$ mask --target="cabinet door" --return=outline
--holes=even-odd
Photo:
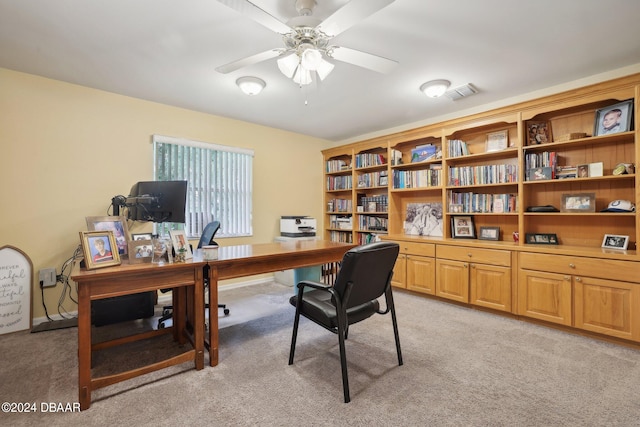
[[[449,299],[465,303],[469,302],[469,263],[450,260],[436,259],[436,295],[440,297]]]
[[[525,270],[520,270],[518,280],[518,314],[542,320],[569,326],[572,326],[572,295],[571,276],[562,274]]]
[[[407,258],[407,282],[406,280],[407,289],[428,294],[434,295],[436,290],[435,283],[435,258],[415,256],[409,255]]]
[[[476,305],[507,312],[511,312],[511,268],[481,264],[472,263],[470,270],[470,303]]]
[[[640,340],[640,285],[630,283],[576,276],[573,281],[574,291],[574,302],[575,326],[582,329],[617,337],[636,341]]]
[[[393,272],[392,282],[391,283],[393,287],[402,288],[406,288],[406,263],[407,255],[403,254],[399,254],[396,261]]]

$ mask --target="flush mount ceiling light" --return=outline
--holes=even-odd
[[[244,77],[241,77],[237,79],[236,83],[241,90],[246,94],[251,96],[259,94],[264,88],[266,84],[262,79],[255,77],[248,76]]]
[[[446,91],[450,85],[450,82],[447,80],[434,80],[425,83],[421,85],[420,90],[427,96],[432,98],[436,98],[442,96]]]

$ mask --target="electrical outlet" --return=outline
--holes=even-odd
[[[56,286],[57,281],[56,272],[55,268],[47,268],[39,270],[39,279],[41,284],[42,282],[42,287],[52,287]]]

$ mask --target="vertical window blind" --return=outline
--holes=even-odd
[[[159,181],[184,180],[188,181],[187,194],[185,232],[189,238],[199,238],[205,226],[215,220],[220,221],[221,226],[216,236],[223,237],[252,236],[252,169],[254,152],[251,150],[157,135],[153,135],[154,153],[154,178]],[[164,229],[155,231],[159,234],[166,234],[175,224],[159,224]]]

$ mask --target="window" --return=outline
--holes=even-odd
[[[154,179],[159,181],[168,180],[184,180],[188,181],[185,232],[189,238],[199,238],[206,224],[215,220],[220,221],[221,226],[216,236],[225,237],[252,236],[252,176],[253,150],[154,135],[153,139],[154,149]],[[157,234],[166,234],[171,227],[175,228],[176,224],[158,224]]]

